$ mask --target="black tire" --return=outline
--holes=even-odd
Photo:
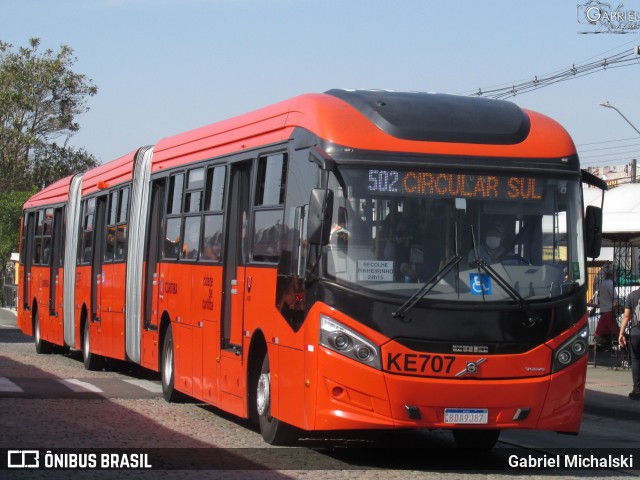
[[[454,439],[458,448],[471,449],[485,451],[492,450],[498,440],[500,434],[500,430],[488,430],[462,429],[460,430],[452,430]]]
[[[255,408],[258,417],[261,435],[266,443],[273,445],[287,445],[296,441],[299,437],[299,431],[294,427],[278,419],[271,416],[270,374],[269,359],[268,354],[265,353],[260,373],[255,386],[255,405],[251,408]]]
[[[34,315],[34,325],[33,330],[35,347],[37,354],[48,354],[52,353],[53,349],[53,344],[47,341],[42,339],[38,311],[36,310]]]
[[[169,326],[165,332],[164,336],[161,360],[161,372],[162,388],[164,399],[168,402],[179,402],[184,399],[184,395],[177,391],[174,386],[175,378],[175,360],[174,353],[173,338],[171,326]]]
[[[104,357],[91,352],[90,343],[90,331],[89,320],[84,325],[83,333],[82,338],[82,348],[83,360],[85,369],[92,371],[101,370],[104,365]]]

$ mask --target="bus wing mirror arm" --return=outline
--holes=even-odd
[[[309,161],[312,161],[318,164],[322,170],[327,171],[333,171],[335,166],[335,160],[328,154],[323,150],[317,147],[315,147],[310,149],[309,155]]]

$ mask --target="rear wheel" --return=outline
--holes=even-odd
[[[260,431],[264,440],[269,444],[276,445],[285,445],[294,442],[298,437],[298,430],[294,427],[278,419],[271,416],[271,394],[269,356],[265,353],[261,369],[260,375],[257,380],[255,400],[255,407],[257,411],[259,421]]]
[[[38,354],[48,354],[52,353],[53,349],[53,345],[49,342],[42,339],[41,332],[39,317],[38,311],[36,309],[34,320],[34,333],[35,349]]]
[[[84,326],[83,335],[83,346],[82,350],[85,369],[92,371],[99,370],[104,366],[104,358],[101,356],[91,352],[90,339],[90,328],[89,321],[87,321]]]
[[[500,430],[480,430],[470,429],[466,430],[462,429],[463,430],[452,430],[456,444],[459,448],[480,450],[487,451],[492,449],[496,444],[500,434]]]
[[[172,331],[171,326],[169,326],[164,336],[161,361],[161,375],[163,395],[167,402],[175,402],[179,401],[184,397],[174,387],[175,376],[174,369],[174,349]]]

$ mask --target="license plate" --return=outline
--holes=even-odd
[[[445,423],[456,424],[488,424],[488,409],[467,409],[445,408],[444,413],[444,419]]]

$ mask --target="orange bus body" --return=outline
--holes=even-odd
[[[517,109],[506,112],[524,125],[515,133],[495,126],[497,140],[477,141],[474,130],[466,140],[447,140],[441,132],[403,132],[397,135],[376,119],[395,100],[394,93],[383,93],[375,106],[358,108],[373,92],[355,99],[347,92],[332,93],[303,95],[254,112],[161,140],[151,149],[133,152],[82,174],[78,198],[70,201],[71,176],[34,195],[24,206],[22,252],[22,261],[19,324],[25,334],[35,335],[34,310],[38,312],[40,338],[50,344],[83,350],[86,368],[99,368],[102,358],[129,360],[162,374],[165,399],[183,393],[242,417],[259,420],[266,442],[283,443],[295,431],[395,428],[447,428],[469,432],[518,428],[578,432],[582,415],[587,356],[580,354],[559,367],[561,351],[580,343],[587,322],[579,260],[566,262],[565,275],[575,279],[550,305],[532,303],[537,316],[532,328],[548,321],[538,344],[517,348],[521,327],[499,327],[506,318],[531,313],[529,303],[511,298],[490,306],[474,297],[467,315],[436,305],[432,311],[420,298],[416,308],[430,319],[441,318],[477,330],[474,310],[487,311],[490,333],[504,342],[436,329],[439,336],[409,338],[417,320],[415,309],[409,322],[385,319],[404,302],[382,290],[378,299],[373,293],[384,277],[391,289],[406,288],[391,279],[400,269],[380,254],[353,258],[354,284],[340,280],[343,271],[326,260],[341,243],[307,241],[297,223],[311,210],[308,190],[329,191],[335,170],[357,179],[369,156],[377,167],[368,169],[368,192],[333,218],[334,225],[354,207],[374,219],[367,226],[377,232],[370,250],[383,251],[381,205],[393,205],[395,216],[405,215],[412,204],[424,207],[451,196],[468,197],[455,208],[499,193],[481,178],[500,181],[501,168],[512,173],[504,194],[530,202],[540,198],[533,190],[541,178],[561,178],[557,191],[568,181],[580,184],[575,146],[566,131],[553,120],[534,112]],[[75,274],[71,313],[63,311],[63,260],[58,260],[55,308],[50,308],[51,265],[46,265],[45,244],[50,241],[44,226],[41,240],[28,241],[28,232],[38,232],[40,215],[57,206],[65,211],[74,202],[78,224],[75,230],[66,226],[66,237],[77,237],[77,249],[62,252]],[[485,109],[485,99],[454,99],[419,96],[419,102],[442,102],[434,107]],[[403,176],[405,198],[399,202],[387,181]],[[388,272],[370,281],[370,260]],[[290,200],[307,194],[302,217]],[[580,194],[568,208],[581,220]],[[558,307],[570,305],[572,314],[556,319]],[[294,256],[304,257],[303,271],[295,272]],[[346,193],[343,186],[330,198],[338,204]],[[567,248],[578,259],[582,247],[571,243]],[[371,192],[386,190],[381,204]],[[341,340],[359,350],[341,351]],[[475,174],[470,190],[460,183]],[[417,185],[423,189],[423,197],[411,196]],[[481,133],[493,127],[469,126]],[[515,233],[527,231],[521,219]],[[448,128],[457,136],[455,118]],[[316,259],[302,248],[318,252]],[[375,290],[358,289],[358,282]],[[353,230],[359,224],[351,215]],[[189,240],[191,226],[197,233]]]

